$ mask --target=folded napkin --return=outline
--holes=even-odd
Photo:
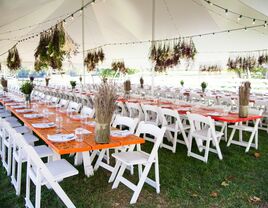
[[[71,118],[75,120],[79,120],[87,118],[85,117],[87,116],[77,115],[73,115]]]
[[[53,142],[65,142],[70,141],[75,139],[75,135],[73,133],[71,134],[62,134],[48,135],[48,139]]]
[[[14,106],[10,106],[15,109],[19,109],[26,108],[26,106],[24,105],[18,105]]]
[[[211,112],[206,114],[209,116],[218,116],[222,115],[222,113],[216,112]]]
[[[18,103],[7,103],[6,106],[13,106],[20,105]]]
[[[23,116],[26,118],[41,118],[44,116],[41,114],[24,114]]]
[[[132,134],[130,131],[126,130],[115,130],[111,131],[111,136],[116,137],[125,137]]]
[[[16,110],[17,113],[29,113],[33,111],[34,110],[28,109],[22,109],[20,110]]]
[[[35,128],[50,128],[55,127],[55,123],[53,122],[49,122],[51,123],[36,123],[31,125]]]
[[[93,127],[96,126],[96,122],[94,121],[89,121],[85,123],[86,125],[93,126]]]
[[[75,130],[75,134],[88,134],[93,133],[91,132],[86,129],[82,128],[78,128],[76,129]]]

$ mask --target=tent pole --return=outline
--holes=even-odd
[[[155,43],[154,44],[155,36],[155,14],[156,4],[155,0],[152,0],[152,38],[151,47],[153,47]],[[155,77],[155,73],[154,66],[155,64],[152,62],[151,70],[152,74],[151,73],[152,77],[152,81],[151,90],[152,96],[154,93],[154,88],[155,82],[154,84],[155,79],[154,81]]]
[[[83,61],[82,59],[83,69],[83,83],[85,86],[86,81],[85,83],[86,74],[84,62],[85,56],[85,41],[84,26],[84,9],[82,9],[82,57]],[[84,5],[84,0],[81,0],[82,4],[82,8]]]

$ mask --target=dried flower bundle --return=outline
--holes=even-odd
[[[8,81],[3,77],[1,79],[1,84],[4,89],[7,88]]]
[[[244,57],[239,56],[233,59],[229,58],[227,64],[227,65],[229,68],[230,69],[234,69],[232,70],[238,69],[242,69],[244,71],[248,70],[251,71],[252,71],[252,69],[258,65],[256,65],[257,63],[256,58],[252,56]]]
[[[129,92],[131,89],[131,84],[130,80],[126,80],[124,83],[124,90],[125,92]]]
[[[187,41],[183,39],[183,40],[179,39],[179,41],[175,42],[165,43],[161,43],[153,44],[151,48],[149,59],[155,62],[155,71],[158,72],[162,72],[166,71],[167,68],[170,68],[175,66],[180,63],[181,58],[182,59],[187,59],[187,60],[191,59],[193,60],[197,52],[194,43],[191,39]]]
[[[144,80],[142,76],[140,79],[140,87],[143,88],[144,86]]]
[[[248,106],[249,104],[249,100],[251,85],[251,83],[247,81],[248,82],[243,82],[241,86],[239,88],[239,105],[242,106]]]
[[[222,70],[222,68],[220,66],[216,65],[200,65],[199,70],[202,72],[221,72]]]
[[[19,56],[18,50],[17,49],[15,45],[14,47],[9,50],[8,52],[7,63],[7,67],[11,70],[18,70],[21,66],[21,60]]]
[[[88,68],[87,69],[89,72],[94,70],[96,66],[104,61],[105,55],[102,49],[100,49],[98,50],[89,52],[86,57],[84,61],[84,65]]]
[[[94,104],[95,111],[96,115],[96,121],[99,123],[108,123],[110,124],[113,114],[116,108],[116,101],[118,97],[117,94],[115,85],[111,83],[106,83],[102,82],[97,88],[97,92],[95,93]]]
[[[126,74],[127,72],[127,67],[126,69],[124,61],[113,61],[111,65],[112,70],[117,71],[123,74]]]
[[[65,57],[71,58],[71,53],[75,55],[78,51],[78,46],[71,38],[67,33],[64,28],[62,23],[58,23],[54,28],[49,31],[44,32],[40,34],[40,37],[39,44],[36,49],[35,54],[35,62],[34,66],[36,71],[40,71],[44,68],[48,68],[49,66],[55,69],[61,70],[62,66],[62,63]]]

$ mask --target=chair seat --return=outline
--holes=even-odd
[[[216,121],[215,122],[215,126],[223,126],[224,124],[224,122]]]
[[[192,136],[194,137],[198,137],[205,140],[206,139],[207,139],[208,132],[208,128],[204,128],[204,129],[192,132]],[[215,131],[216,137],[218,138],[223,136],[223,133],[218,131]]]
[[[11,113],[9,112],[2,112],[4,113],[0,113],[0,117],[2,118],[11,117]]]
[[[55,179],[56,180],[60,180],[74,175],[78,174],[78,170],[72,166],[69,162],[64,159],[60,159],[62,160],[58,160],[47,163],[46,165],[49,170]]]
[[[51,156],[53,156],[54,153],[53,152],[48,146],[44,145],[40,145],[38,146],[34,146],[34,148],[40,158]]]
[[[39,138],[30,133],[27,133],[23,135],[23,136],[25,140],[28,144],[32,144],[40,139],[37,139]]]
[[[132,152],[124,152],[116,153],[112,154],[113,157],[123,163],[124,163],[129,166],[131,165],[144,164],[148,161],[149,156],[150,155],[146,153],[141,151],[134,151]]]
[[[5,121],[9,122],[14,121],[14,122],[19,120],[15,117],[12,116],[10,117],[5,118]]]
[[[236,126],[234,125],[230,125],[229,127],[234,129],[246,131],[252,132],[254,129],[255,128],[250,126],[244,125],[240,125]]]
[[[23,134],[30,133],[31,130],[27,127],[25,126],[21,126],[14,129],[17,131],[15,132]]]
[[[166,126],[165,126],[168,132],[169,131],[175,132],[176,131],[175,128],[175,124],[171,124]],[[190,125],[183,124],[183,129],[185,130],[190,129]],[[179,130],[178,128],[177,132],[181,132],[180,128]]]
[[[7,121],[12,128],[22,127],[20,126],[22,126],[21,123],[20,123],[17,121]]]

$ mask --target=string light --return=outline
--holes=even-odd
[[[210,1],[206,0],[203,0],[209,4],[214,6],[218,8],[219,9],[224,10],[226,15],[228,15],[230,13],[236,15],[237,15],[237,21],[239,21],[243,18],[242,17],[252,20],[252,24],[254,25],[258,19],[258,21],[260,21],[265,22],[266,20],[256,18],[240,14],[234,11],[228,10],[230,9],[225,8],[222,6],[211,2],[211,0]]]
[[[72,20],[74,20],[74,14],[72,14],[71,17]]]

